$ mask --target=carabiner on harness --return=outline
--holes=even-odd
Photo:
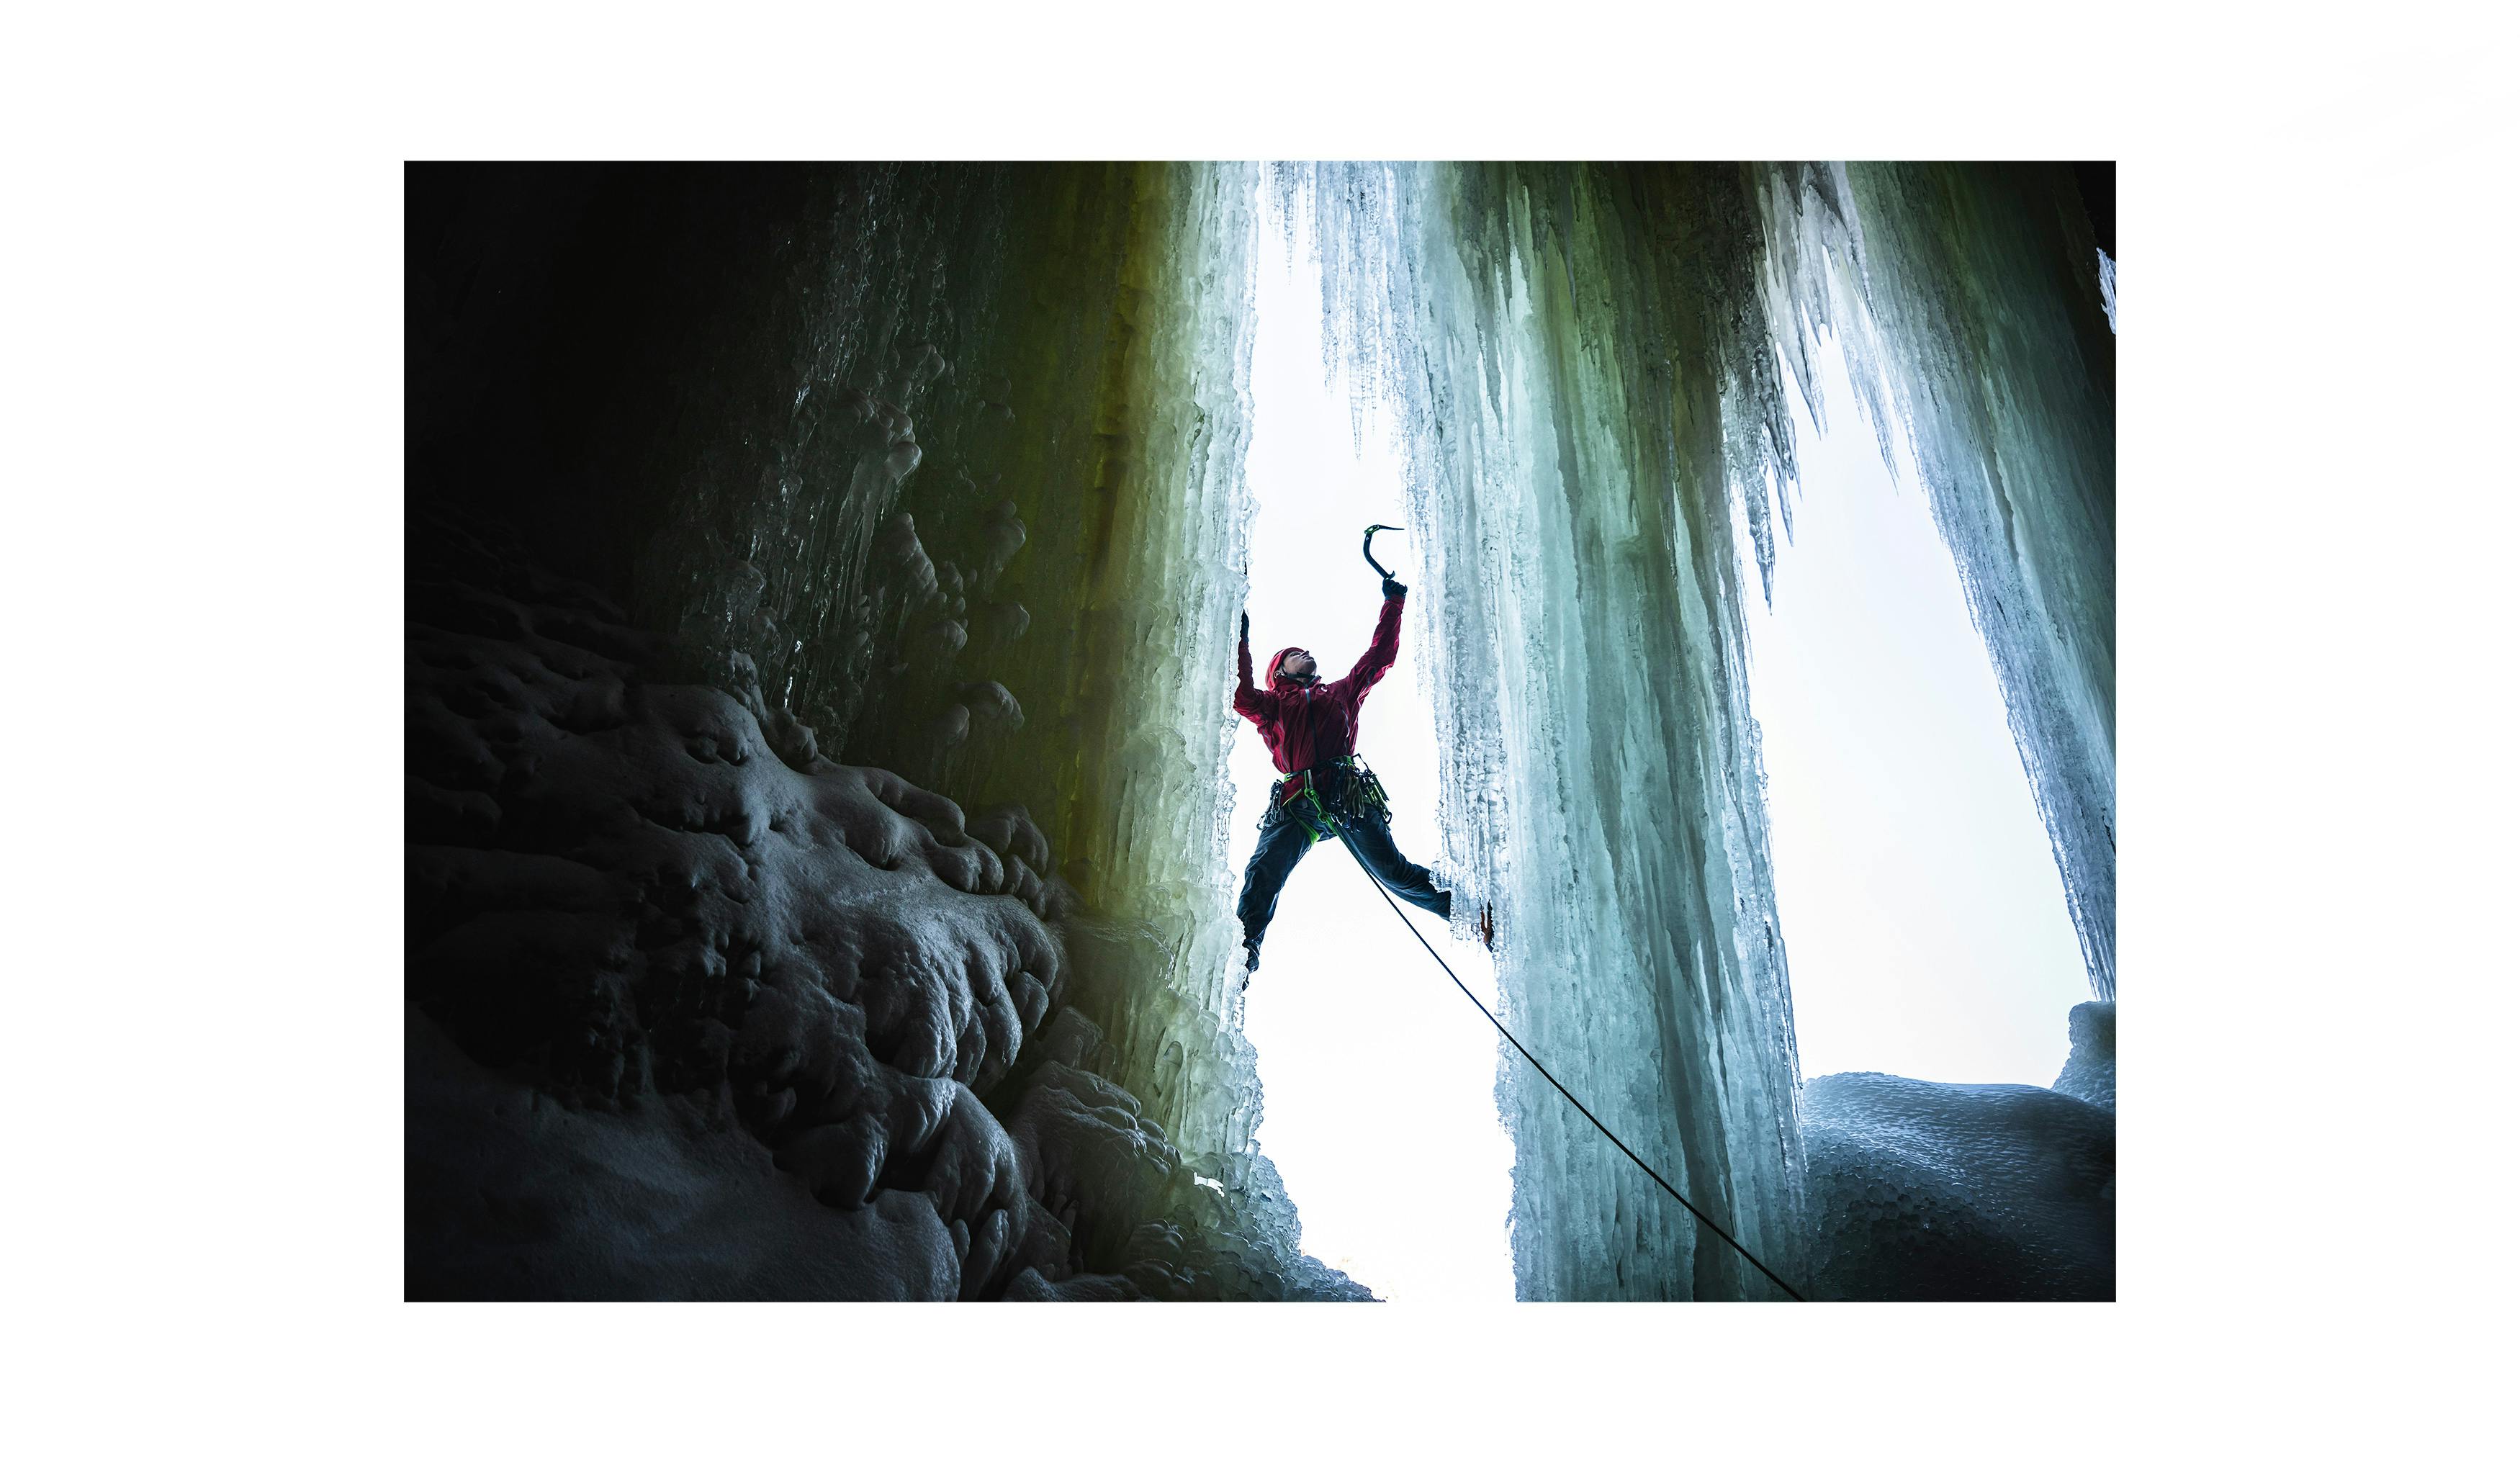
[[[1315,843],[1365,819],[1386,824],[1390,818],[1388,792],[1362,759],[1352,754],[1291,776],[1272,785],[1272,810],[1299,801],[1308,804],[1314,816],[1306,821],[1306,829]],[[1328,771],[1338,772],[1326,798],[1317,774]]]

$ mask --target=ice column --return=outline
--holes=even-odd
[[[1785,964],[1773,906],[1757,731],[1748,711],[1735,515],[1768,554],[1767,481],[1791,474],[1783,396],[1756,282],[1758,219],[1748,174],[1737,168],[1328,165],[1275,173],[1284,205],[1314,210],[1324,258],[1328,333],[1362,382],[1396,407],[1410,477],[1416,580],[1443,756],[1446,874],[1502,912],[1497,966],[1507,1022],[1631,1144],[1787,1277],[1803,1267],[1795,1061]],[[1536,1077],[1508,1063],[1499,1092],[1516,1142],[1513,1235],[1518,1293],[1527,1298],[1777,1299],[1774,1289],[1678,1208]]]

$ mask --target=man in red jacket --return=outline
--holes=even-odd
[[[1291,646],[1273,656],[1265,688],[1253,685],[1247,615],[1242,618],[1235,709],[1257,727],[1282,777],[1273,785],[1238,909],[1245,932],[1246,973],[1257,968],[1260,944],[1285,880],[1316,840],[1343,835],[1373,876],[1399,898],[1448,919],[1452,894],[1435,888],[1427,869],[1405,860],[1391,839],[1377,782],[1351,765],[1362,701],[1396,661],[1406,586],[1385,574],[1383,605],[1371,644],[1346,678],[1324,685],[1311,652]]]

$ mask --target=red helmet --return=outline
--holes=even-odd
[[[1288,646],[1278,652],[1269,663],[1267,681],[1273,687],[1280,677],[1281,667],[1286,658],[1297,653],[1310,653],[1297,646]]]

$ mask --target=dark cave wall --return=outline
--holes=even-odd
[[[941,805],[930,835],[1028,876],[1060,903],[1045,913],[1064,962],[1054,1002],[1023,1014],[1004,1042],[1010,1066],[952,1073],[1020,1148],[1025,1093],[1046,1079],[1019,1048],[1054,1026],[1080,1080],[1119,1092],[1136,1144],[1097,1245],[1028,1267],[999,1235],[982,1292],[1091,1264],[1122,1268],[1144,1224],[1168,1220],[1176,1274],[1148,1293],[1350,1293],[1291,1249],[1291,1212],[1250,1141],[1249,1049],[1224,1029],[1220,978],[1199,968],[1224,906],[1195,829],[1216,820],[1217,724],[1234,603],[1211,576],[1238,554],[1240,236],[1235,183],[1208,169],[1115,164],[1044,167],[877,165],[819,168],[426,168],[410,171],[408,460],[413,539],[414,909],[435,920],[530,926],[536,940],[591,920],[639,953],[635,974],[601,941],[470,968],[417,927],[411,978],[433,1061],[451,1044],[502,1080],[615,1117],[627,1105],[687,1102],[783,1155],[797,1112],[764,1118],[782,1072],[659,1056],[728,1012],[673,1005],[698,977],[660,974],[618,889],[603,912],[535,904],[551,894],[519,867],[451,882],[435,874],[458,833],[498,851],[538,823],[504,811],[541,776],[548,751],[491,770],[423,724],[493,712],[510,733],[578,738],[577,700],[500,710],[531,611],[479,612],[481,597],[526,606],[564,575],[618,620],[611,675],[666,722],[651,738],[747,747],[766,774],[845,780],[884,768]],[[619,990],[599,1020],[556,998],[506,1010],[489,993],[537,980],[535,960]],[[628,1065],[606,1086],[557,1062],[588,1035]],[[784,835],[668,801],[741,851]],[[967,1280],[982,1217],[939,1209]],[[804,984],[845,1006],[846,963],[825,955]],[[415,1180],[438,1124],[414,1078]],[[930,1153],[937,1133],[912,1121],[885,1151]],[[711,706],[705,736],[654,708]],[[432,655],[459,688],[422,687]],[[508,1031],[540,1033],[538,1050],[501,1044]],[[461,1248],[438,1210],[436,1255]],[[637,808],[637,787],[587,795]],[[832,1092],[880,1087],[864,1070]]]
[[[976,815],[879,770],[842,766],[766,735],[756,710],[715,687],[651,680],[656,645],[589,588],[534,569],[488,541],[431,522],[419,536],[408,656],[406,1289],[413,1299],[1177,1299],[1345,1293],[1338,1279],[1276,1251],[1192,1173],[1131,1092],[1097,1072],[1104,1042],[1069,1000],[1064,921],[1074,897],[1047,868],[1050,844],[1016,809]]]

